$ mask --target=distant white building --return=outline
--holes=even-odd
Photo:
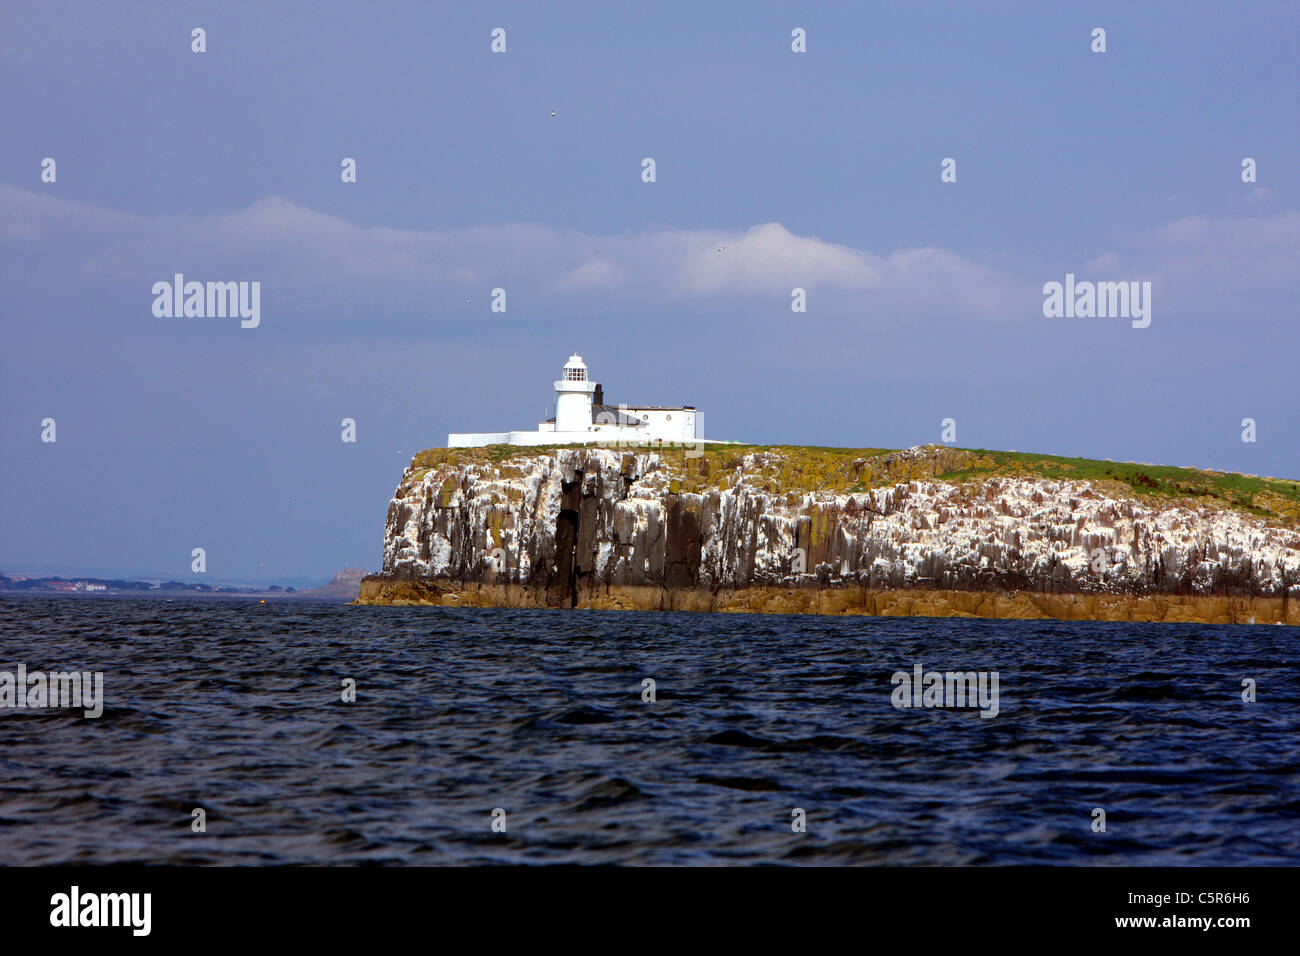
[[[541,445],[586,443],[643,445],[659,442],[692,445],[704,442],[697,435],[697,411],[694,406],[632,406],[624,404],[613,406],[605,404],[603,387],[589,380],[587,367],[579,355],[573,354],[563,367],[560,381],[554,381],[556,417],[538,423],[536,431],[513,431],[493,433],[449,433],[447,447],[478,447],[492,444]]]

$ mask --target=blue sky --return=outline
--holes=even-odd
[[[698,405],[706,436],[756,442],[899,447],[939,440],[941,419],[955,417],[959,444],[1300,476],[1297,302],[1300,8],[1295,4],[1169,3],[1133,4],[294,4],[6,4],[0,11],[0,249],[4,342],[0,355],[0,571],[82,569],[189,577],[191,548],[207,549],[209,578],[324,577],[346,564],[377,568],[387,501],[409,456],[455,432],[530,427],[546,411],[559,365],[578,350],[613,401]],[[194,280],[261,282],[262,323],[153,317],[151,286],[179,272]],[[1152,321],[1044,318],[1042,285],[1070,272],[1085,280],[1152,281]],[[808,312],[791,312],[790,289],[807,289]],[[340,181],[342,157],[357,159],[357,183]],[[340,442],[342,418],[357,420],[357,443]],[[43,418],[57,420],[57,443],[40,442]],[[506,29],[507,52],[490,52],[492,28]],[[1241,182],[1242,158],[1256,159],[1258,182]],[[957,182],[939,181],[944,157],[957,160]],[[807,53],[790,51],[793,28],[807,30]],[[1105,54],[1090,51],[1092,28],[1107,30]],[[42,158],[57,160],[57,182],[41,182]],[[191,52],[192,28],[206,29],[207,52]],[[1257,442],[1240,441],[1244,417],[1257,420]],[[657,182],[641,182],[642,158],[655,158]],[[506,313],[488,309],[495,287],[507,291]]]

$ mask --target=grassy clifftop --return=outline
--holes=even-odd
[[[1098,490],[1120,497],[1192,502],[1242,511],[1291,524],[1300,524],[1300,482],[1221,471],[982,449],[961,449],[939,444],[906,450],[804,446],[705,445],[700,452],[682,448],[620,447],[611,450],[627,453],[657,452],[681,491],[699,491],[728,487],[736,468],[751,455],[745,481],[775,493],[815,491],[846,493],[913,479],[941,480],[959,484],[975,484],[995,476],[1091,481]],[[525,447],[497,445],[482,448],[425,450],[414,457],[408,476],[414,478],[439,466],[481,463],[508,470],[510,459],[552,453],[556,446]]]
[[[1012,452],[977,450],[979,460],[971,466],[944,475],[945,480],[956,481],[976,480],[991,475],[1028,475],[1062,479],[1083,480],[1126,487],[1129,494],[1139,497],[1161,497],[1173,499],[1203,499],[1220,503],[1227,507],[1269,517],[1300,521],[1300,481],[1208,470],[1127,462],[1118,462]]]

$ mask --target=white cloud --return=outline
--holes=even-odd
[[[1133,258],[1157,276],[1177,280],[1193,288],[1228,280],[1235,282],[1270,283],[1293,282],[1297,276],[1296,262],[1300,247],[1300,212],[1284,212],[1274,215],[1215,220],[1202,216],[1184,217],[1139,237]]]
[[[812,288],[831,286],[850,289],[864,289],[880,284],[878,258],[847,246],[823,242],[819,238],[795,236],[778,222],[754,226],[743,234],[676,232],[671,234],[675,247],[676,267],[668,261],[677,295],[698,295],[783,293],[787,295],[793,286]]]
[[[144,273],[205,270],[221,275],[234,266],[329,285],[345,285],[350,280],[381,282],[390,287],[444,285],[449,293],[468,294],[470,286],[499,285],[537,295],[576,296],[590,294],[635,296],[638,302],[714,301],[720,298],[788,297],[793,287],[852,296],[886,295],[893,303],[946,301],[951,307],[987,311],[1005,277],[946,249],[901,249],[884,256],[810,236],[797,236],[779,223],[766,223],[741,231],[663,229],[630,235],[600,236],[521,223],[458,229],[409,230],[358,225],[274,196],[229,214],[205,217],[145,217],[121,215],[8,187],[0,193],[0,238],[43,242],[56,247],[76,237],[83,273],[136,280]]]
[[[597,258],[596,252],[587,261],[565,273],[555,281],[554,288],[563,291],[579,291],[595,289],[616,289],[625,279],[623,271],[606,259]]]
[[[621,235],[600,235],[528,224],[421,230],[361,225],[273,196],[228,214],[203,217],[126,215],[13,187],[0,187],[0,240],[59,263],[63,273],[123,281],[133,286],[180,271],[197,278],[249,278],[280,283],[278,301],[310,302],[316,316],[353,314],[361,301],[390,311],[418,302],[421,309],[486,296],[491,287],[506,287],[512,304],[579,305],[589,297],[614,307],[697,305],[709,310],[730,302],[786,304],[794,287],[808,290],[810,323],[861,322],[868,314],[894,325],[905,320],[1018,323],[1039,312],[1042,275],[1018,275],[939,247],[905,248],[879,253],[796,233],[773,221],[740,231],[664,229]],[[1293,282],[1300,239],[1300,212],[1229,219],[1187,216],[1142,233],[1131,233],[1121,247],[1094,257],[1084,268],[1100,277],[1151,278],[1190,302],[1230,284],[1240,296],[1244,283]]]

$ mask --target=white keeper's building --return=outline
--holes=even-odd
[[[449,433],[447,447],[476,447],[494,444],[530,445],[618,443],[640,445],[660,442],[686,445],[704,442],[697,434],[698,424],[696,407],[687,405],[667,406],[606,405],[602,385],[590,381],[587,367],[579,355],[573,354],[563,367],[560,381],[555,382],[555,417],[538,423],[536,431],[514,431],[491,433]]]

